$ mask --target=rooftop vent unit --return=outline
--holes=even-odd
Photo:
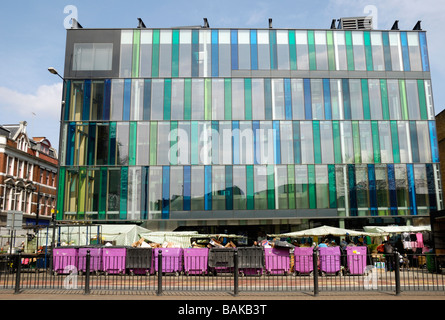
[[[341,18],[340,20],[339,29],[354,30],[372,30],[372,17],[356,17],[354,18]]]

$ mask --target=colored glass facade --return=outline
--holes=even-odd
[[[138,221],[154,220],[205,221],[212,219],[226,220],[309,218],[335,217],[422,216],[442,207],[438,149],[425,31],[230,29],[135,29],[107,30],[109,36],[101,37],[102,30],[68,30],[62,132],[61,160],[57,220]]]

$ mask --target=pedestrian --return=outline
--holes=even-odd
[[[394,269],[394,249],[392,245],[387,241],[385,241],[384,244],[384,253],[387,269],[387,271],[393,271]]]

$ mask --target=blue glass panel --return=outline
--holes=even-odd
[[[111,79],[105,79],[104,84],[104,93],[103,116],[103,120],[110,120],[110,115],[111,95]]]
[[[205,166],[204,169],[204,174],[205,172],[204,179],[204,209],[207,210],[212,210],[212,166]]]
[[[422,61],[423,71],[430,71],[429,62],[427,45],[426,34],[425,32],[419,32],[419,40],[420,44],[421,56]]]
[[[232,144],[233,148],[232,153],[232,163],[234,164],[238,164],[240,163],[240,159],[239,157],[240,153],[239,146],[239,121],[233,121],[232,124]]]
[[[149,206],[148,197],[149,176],[149,167],[147,166],[143,166],[141,172],[141,191],[140,200],[141,198],[140,207],[141,213],[140,213],[142,221],[148,219],[148,204]]]
[[[349,190],[350,211],[350,216],[357,216],[358,214],[357,202],[356,187],[355,169],[355,165],[349,164],[348,165],[348,178],[349,184],[348,182]]]
[[[412,164],[407,164],[407,168],[408,188],[411,214],[413,215],[417,215],[416,194],[415,186],[414,169]]]
[[[163,166],[162,179],[162,219],[168,219],[169,217],[169,211],[170,203],[169,205],[170,197],[170,167],[168,166]]]
[[[403,59],[404,71],[410,71],[409,48],[408,50],[407,36],[406,32],[401,32],[400,35],[401,39],[402,53]]]
[[[271,84],[271,80],[270,78],[266,78],[265,80],[264,78],[264,82],[265,102],[265,120],[272,120],[272,101]]]
[[[191,207],[191,167],[189,166],[184,166],[184,180],[183,199],[183,210],[186,211],[190,211]]]
[[[199,75],[199,31],[197,30],[192,30],[192,77],[198,77]]]
[[[120,202],[119,200],[120,206],[120,211],[119,218],[124,221],[127,217],[127,205],[128,185],[128,167],[122,167],[121,170],[121,175],[120,196]]]
[[[439,162],[439,156],[438,143],[437,134],[436,125],[435,121],[429,121],[430,140],[431,144],[432,158],[432,162],[437,163]]]
[[[293,144],[294,156],[294,160],[295,164],[300,164],[301,162],[301,149],[300,130],[300,125],[299,121],[293,121]]]
[[[389,191],[390,209],[390,214],[393,215],[397,215],[398,213],[397,194],[396,187],[395,172],[394,165],[392,164],[388,164],[387,168],[388,176],[388,187]]]
[[[129,121],[130,119],[131,96],[131,79],[125,79],[124,82],[124,93],[123,112],[123,116],[122,120],[125,121]]]
[[[212,46],[211,44],[212,66],[212,77],[218,77],[219,73],[219,59],[218,54],[219,56],[218,41],[218,30],[212,30],[211,37]]]
[[[257,35],[257,30],[251,30],[250,33],[251,54],[251,69],[254,70],[258,70],[258,54]]]
[[[270,53],[270,60],[271,58],[270,65],[271,66],[270,69],[272,70],[276,70],[277,68],[278,63],[277,60],[277,47],[276,30],[270,30],[269,33]]]
[[[67,80],[65,84],[64,82],[65,88],[65,95],[64,102],[65,100],[64,111],[64,120],[67,121],[69,120],[70,109],[71,85],[71,80]]]
[[[231,30],[231,60],[232,70],[237,70],[239,69],[238,64],[238,35],[237,30]]]
[[[150,120],[151,108],[151,79],[145,79],[144,82],[144,92],[143,111],[143,120]]]
[[[311,92],[310,79],[304,79],[304,94],[305,114],[305,119],[307,120],[311,120],[312,118],[312,111]]]
[[[332,120],[332,110],[331,105],[330,86],[330,79],[323,79],[323,89],[324,101],[325,115],[325,119],[328,120]]]
[[[67,166],[73,165],[74,159],[74,151],[75,139],[76,123],[74,122],[70,122],[68,126],[66,152],[66,157],[65,162]]]
[[[274,163],[277,164],[281,164],[281,157],[280,138],[280,122],[278,121],[273,121],[273,127],[274,147]]]
[[[90,112],[91,91],[91,80],[85,80],[84,87],[83,105],[82,116],[82,120],[89,120]]]
[[[370,164],[368,164],[368,179],[369,187],[370,207],[371,215],[374,216],[378,214],[378,209],[377,211],[378,206],[377,201],[376,182],[375,169],[374,165]]]
[[[232,166],[226,166],[225,169],[225,194],[226,210],[233,210],[233,173]]]
[[[291,80],[287,78],[285,78],[284,81],[284,88],[285,108],[285,119],[287,120],[291,120],[292,118],[292,105],[291,86]]]
[[[260,162],[260,155],[261,157],[260,150],[260,145],[259,132],[260,126],[259,121],[252,121],[253,140],[254,144],[254,164],[259,164]]]
[[[88,137],[88,145],[87,160],[87,164],[90,165],[94,165],[95,157],[96,134],[96,124],[90,122],[88,132],[89,132]]]
[[[347,120],[351,120],[351,108],[350,99],[349,80],[347,79],[342,79],[343,96],[344,110],[344,119]]]
[[[434,170],[433,165],[431,164],[426,164],[426,170],[427,180],[428,190],[429,206],[430,210],[437,210],[437,204],[435,187]]]
[[[409,122],[410,134],[411,143],[412,153],[412,160],[415,164],[416,163],[420,161],[420,159],[418,144],[418,139],[416,122],[415,121],[411,121]]]
[[[387,31],[383,31],[385,32],[382,32],[382,39],[384,52],[385,70],[388,71],[392,71],[391,55],[389,41],[389,34]]]

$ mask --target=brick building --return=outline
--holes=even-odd
[[[58,162],[56,150],[51,147],[51,142],[44,137],[36,137],[30,138],[27,134],[27,125],[26,121],[22,121],[18,124],[0,125],[0,226],[6,226],[7,211],[12,210],[23,211],[23,225],[30,225],[38,224],[47,225],[50,223],[52,211],[56,205],[56,194]]]

